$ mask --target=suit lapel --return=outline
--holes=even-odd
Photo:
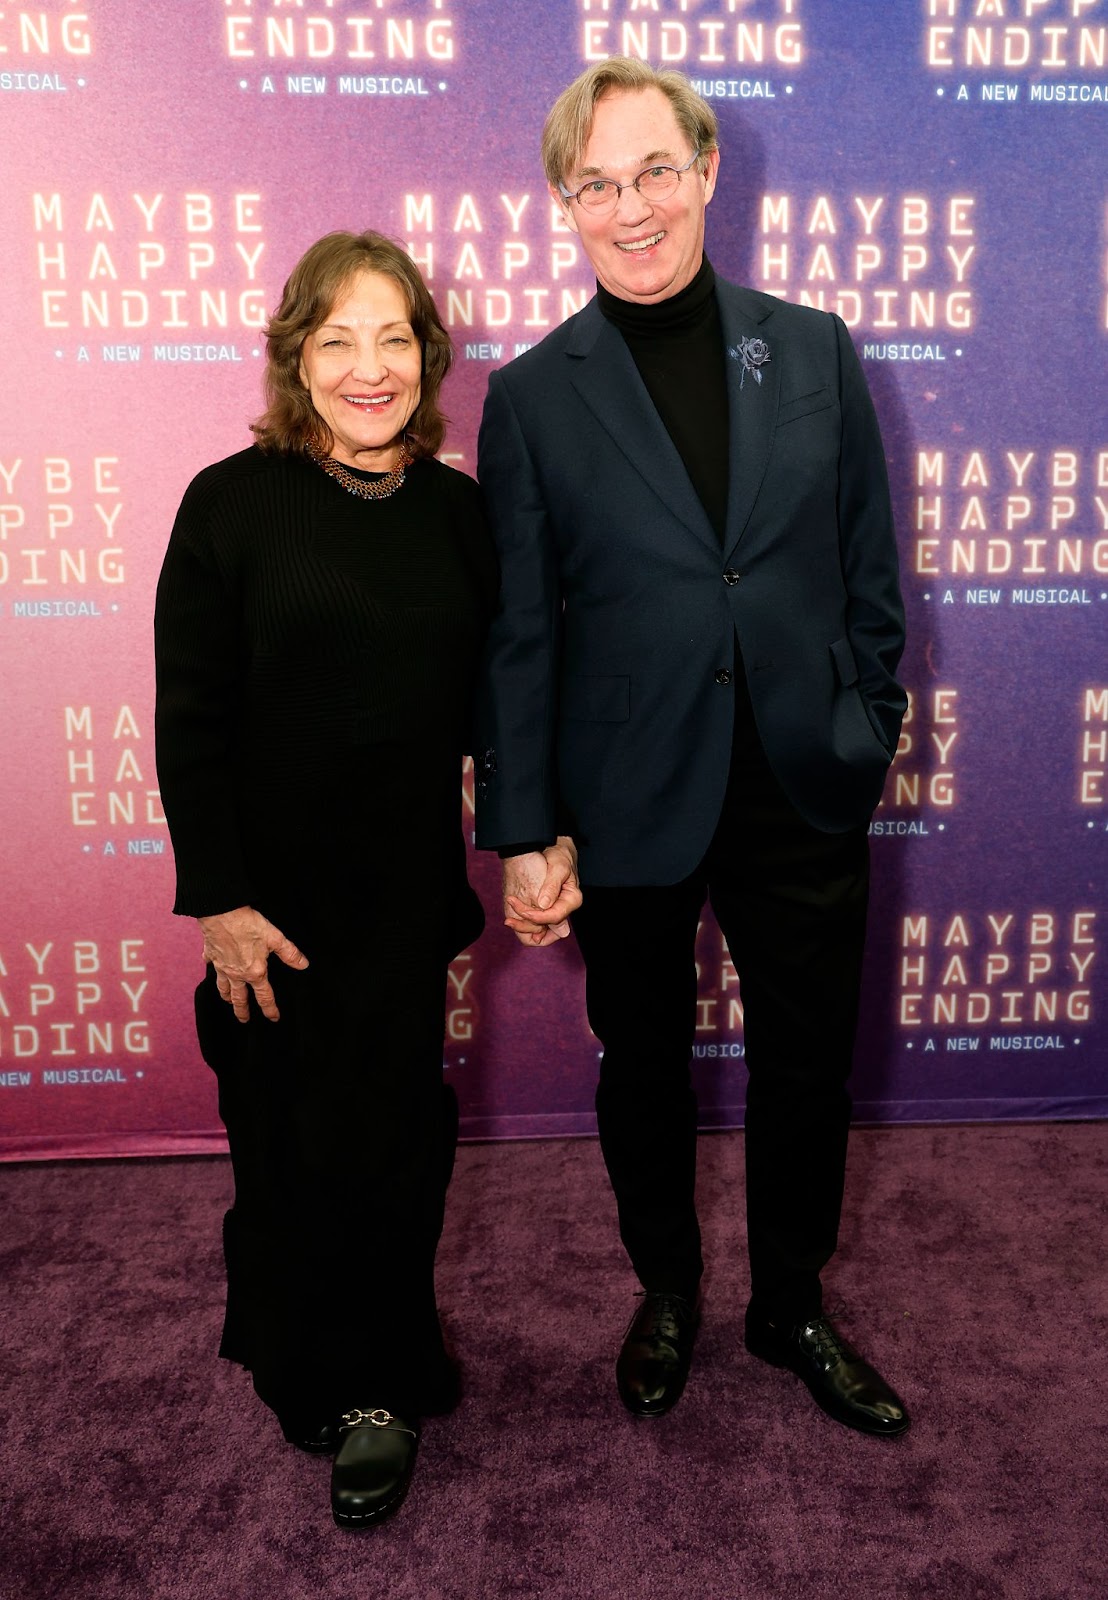
[[[606,321],[593,300],[576,321],[566,355],[572,360],[571,382],[597,420],[643,480],[681,523],[718,552],[719,542],[682,461],[648,393],[619,329]]]
[[[776,427],[783,358],[762,325],[773,316],[773,306],[717,278],[717,292],[725,343],[729,414],[730,468],[727,521],[724,556],[728,558],[747,527],[766,469]],[[763,380],[759,385],[752,371],[745,372],[738,351],[743,338],[764,338],[770,349],[770,359],[759,369]]]

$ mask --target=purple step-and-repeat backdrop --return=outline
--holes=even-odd
[[[458,347],[446,458],[469,472],[487,375],[582,305],[593,289],[586,262],[541,182],[538,137],[548,103],[583,66],[618,50],[686,70],[719,112],[724,163],[707,233],[714,266],[727,277],[842,314],[858,345],[881,416],[894,486],[911,639],[903,667],[912,707],[873,831],[874,903],[855,1087],[859,1116],[880,1120],[1105,1115],[1108,1063],[1101,900],[1108,814],[1108,0],[198,0],[162,7],[117,0],[8,0],[0,17],[2,339],[6,400],[0,432],[0,1158],[203,1151],[222,1147],[213,1086],[192,1039],[191,991],[201,972],[195,926],[170,916],[172,866],[153,762],[150,615],[161,556],[180,494],[198,468],[243,446],[259,401],[262,326],[291,265],[312,239],[336,227],[378,227],[405,243],[426,273]],[[588,1133],[596,1060],[575,948],[524,952],[494,925],[452,969],[446,1061],[470,1136]],[[695,1069],[707,1126],[741,1122],[744,1077],[740,988],[714,923],[704,918]],[[479,857],[473,877],[494,910],[497,864]]]

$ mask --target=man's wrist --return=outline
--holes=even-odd
[[[548,838],[535,842],[531,841],[497,847],[498,858],[502,861],[516,856],[533,853],[543,853],[548,847],[556,842],[553,838]]]

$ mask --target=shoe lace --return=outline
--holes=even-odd
[[[675,1343],[679,1341],[691,1314],[691,1309],[682,1297],[663,1293],[644,1294],[644,1303],[652,1312],[652,1334],[655,1338]]]
[[[802,1329],[802,1338],[811,1355],[827,1368],[841,1362],[847,1362],[857,1359],[856,1354],[826,1317],[821,1317],[805,1324]]]

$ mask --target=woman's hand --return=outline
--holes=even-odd
[[[253,992],[259,1007],[267,1020],[278,1021],[279,1013],[268,977],[268,957],[272,953],[288,966],[300,970],[308,966],[308,960],[281,931],[251,907],[245,906],[228,912],[197,919],[204,938],[203,958],[215,968],[219,995],[231,1005],[238,1020],[244,1023],[249,1020],[249,989]]]

